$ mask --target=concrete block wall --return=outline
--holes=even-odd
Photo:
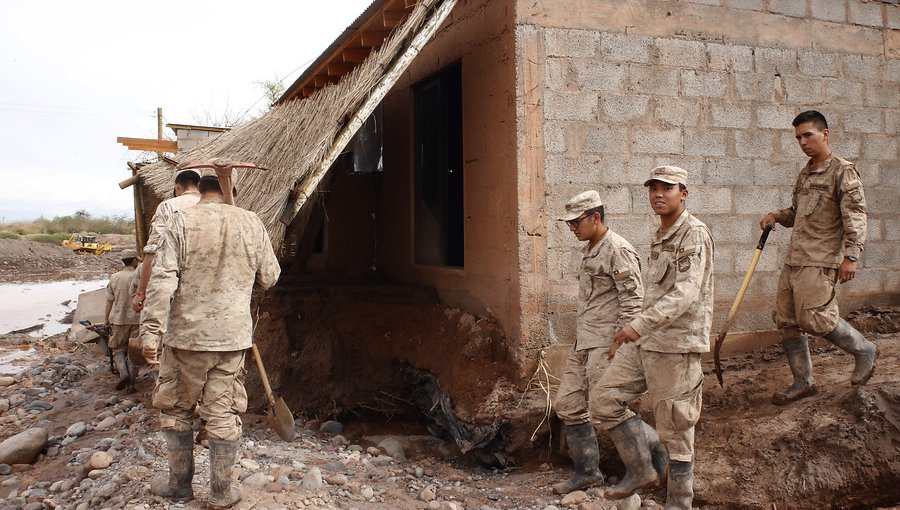
[[[885,2],[846,0],[689,0],[685,2],[545,0],[518,4],[519,44],[541,45],[540,59],[543,83],[518,83],[519,87],[538,86],[543,95],[542,109],[530,110],[542,115],[545,188],[546,314],[522,329],[551,343],[571,343],[573,334],[579,245],[564,224],[554,221],[566,200],[584,189],[596,188],[606,201],[609,226],[635,244],[645,266],[651,237],[656,225],[642,183],[653,166],[675,163],[690,174],[688,209],[710,226],[716,245],[716,329],[720,325],[741,284],[759,236],[758,220],[767,212],[789,206],[794,181],[806,159],[797,146],[790,122],[797,113],[809,109],[821,110],[829,120],[831,146],[838,155],[858,163],[869,205],[869,236],[858,279],[841,287],[840,296],[845,312],[868,302],[898,302],[900,291],[900,211],[895,198],[900,190],[900,161],[897,138],[900,109],[900,51],[878,41],[897,41],[898,5]],[[735,333],[772,330],[771,310],[790,231],[780,227],[770,237],[734,328]],[[809,32],[829,34],[822,44],[810,38]]]

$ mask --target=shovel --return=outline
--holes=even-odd
[[[270,406],[267,415],[267,420],[270,425],[283,440],[288,441],[292,441],[295,437],[296,432],[294,418],[292,413],[280,396],[276,401],[268,380],[267,374],[257,347],[254,342],[251,347],[266,393]]]
[[[756,268],[769,234],[772,229],[771,224],[763,230],[750,265],[737,295],[717,338],[714,349],[714,356],[715,370],[720,387],[724,387],[723,380],[723,371],[721,366],[720,351],[728,331],[733,323],[736,313],[751,280],[753,274]]]

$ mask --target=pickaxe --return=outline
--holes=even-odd
[[[180,170],[190,169],[209,168],[213,169],[216,173],[219,179],[219,183],[223,193],[223,201],[230,205],[234,205],[233,193],[232,170],[236,168],[243,168],[267,171],[268,169],[249,162],[237,162],[231,161],[221,158],[214,158],[207,161],[193,161],[180,164],[176,167]]]
[[[723,373],[721,365],[720,350],[728,331],[732,324],[739,306],[743,298],[759,260],[769,234],[772,229],[771,224],[763,230],[757,246],[754,255],[735,300],[730,310],[724,323],[721,328],[714,347],[714,360],[716,373],[720,386],[724,387],[723,382]]]

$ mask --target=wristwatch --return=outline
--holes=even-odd
[[[852,262],[858,262],[858,258],[857,256],[849,255],[845,255],[845,258],[851,261]]]

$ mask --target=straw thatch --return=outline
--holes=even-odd
[[[307,99],[287,101],[274,107],[260,118],[239,126],[201,146],[178,154],[175,159],[179,162],[208,159],[215,157],[252,162],[265,167],[270,171],[236,171],[235,185],[239,191],[234,204],[257,213],[267,228],[276,251],[284,239],[285,227],[279,220],[291,189],[302,183],[322,164],[348,119],[353,115],[395,60],[429,18],[439,0],[424,0],[416,5],[408,17],[368,59],[337,83],[318,90]],[[172,193],[174,165],[163,161],[141,168],[144,203],[153,207]],[[152,208],[144,214],[152,215]]]

